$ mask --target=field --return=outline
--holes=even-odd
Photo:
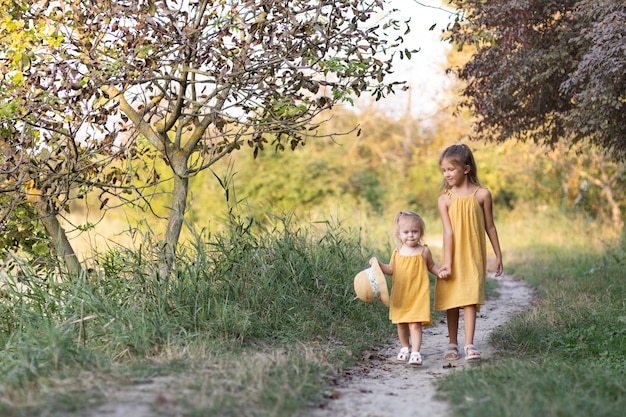
[[[1,414],[9,416],[84,416],[105,402],[108,391],[148,381],[167,385],[172,397],[165,408],[155,404],[163,415],[291,416],[311,401],[319,400],[325,388],[325,378],[336,368],[351,365],[367,347],[385,340],[394,332],[383,306],[367,305],[355,299],[351,280],[373,253],[386,254],[390,242],[375,248],[364,245],[361,236],[370,231],[328,222],[298,225],[283,217],[271,229],[253,230],[247,223],[234,221],[223,233],[199,234],[183,246],[174,279],[163,283],[157,277],[153,260],[158,256],[147,234],[138,250],[112,247],[95,257],[90,275],[74,281],[58,280],[26,273],[6,280],[0,305],[2,317]],[[594,224],[548,212],[532,218],[510,214],[499,220],[507,270],[539,288],[540,298],[535,306],[495,334],[492,342],[508,353],[494,365],[457,374],[440,382],[440,389],[460,415],[577,416],[590,415],[619,416],[624,407],[626,379],[625,284],[623,278],[624,244]],[[434,221],[430,239],[436,243],[437,227]],[[436,260],[440,249],[433,244]]]

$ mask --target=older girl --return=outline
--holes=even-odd
[[[438,207],[443,225],[444,241],[444,259],[435,288],[435,310],[446,311],[449,334],[449,343],[445,352],[445,359],[452,361],[459,358],[457,337],[459,322],[460,309],[463,309],[465,340],[464,352],[466,361],[476,361],[481,359],[480,353],[474,344],[474,337],[477,311],[485,301],[484,286],[486,271],[486,236],[488,236],[496,257],[496,277],[501,276],[503,271],[502,256],[498,236],[492,213],[492,196],[489,190],[480,185],[477,174],[477,168],[472,152],[468,146],[461,144],[447,147],[440,156],[439,162],[443,177],[443,187],[445,191],[438,199]]]

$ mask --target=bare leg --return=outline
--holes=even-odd
[[[399,340],[402,348],[403,347],[409,347],[409,327],[408,323],[398,323],[397,325]]]
[[[464,323],[465,341],[465,345],[469,345],[473,344],[475,332],[477,309],[476,305],[471,305],[463,307],[464,313]]]
[[[465,341],[465,349],[464,347],[466,361],[474,362],[475,361],[479,361],[481,357],[480,353],[473,344],[473,342],[475,331],[477,309],[476,305],[464,306],[464,319]]]
[[[411,342],[412,352],[419,352],[421,348],[422,338],[422,325],[421,321],[416,323],[409,323],[409,327]]]
[[[459,308],[455,308],[447,310],[447,322],[449,334],[449,340],[451,344],[458,344],[458,336],[459,314]]]

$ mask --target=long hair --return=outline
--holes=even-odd
[[[468,174],[469,183],[480,186],[481,185],[478,178],[477,167],[472,151],[466,144],[457,144],[456,145],[452,145],[445,149],[441,154],[439,160],[440,166],[444,159],[448,159],[452,163],[464,169],[466,165],[470,167],[470,170]],[[450,188],[449,184],[443,179],[441,188],[445,190]]]

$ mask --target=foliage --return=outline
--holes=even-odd
[[[567,202],[573,204],[581,208],[583,212],[590,213],[597,217],[607,219],[618,231],[623,229],[624,193],[626,182],[626,161],[616,162],[608,159],[600,152],[592,148],[583,153],[575,160],[560,158],[563,167],[568,170],[566,188],[566,199],[571,200]]]
[[[35,255],[44,255],[48,253],[48,241],[44,231],[36,223],[31,220],[37,216],[31,205],[20,205],[4,213],[7,216],[15,217],[10,220],[6,219],[6,224],[0,237],[0,250],[5,251],[14,251],[21,250],[25,253],[29,253]],[[5,197],[0,195],[0,205],[4,207],[10,206],[11,202]]]
[[[314,141],[292,154],[266,152],[254,159],[251,153],[240,153],[215,164],[210,171],[200,174],[190,188],[191,197],[187,219],[190,224],[216,231],[228,215],[224,201],[252,208],[250,214],[258,224],[272,223],[272,213],[295,212],[308,221],[321,221],[331,218],[339,219],[363,230],[364,240],[392,229],[389,223],[397,211],[410,208],[422,213],[427,220],[427,233],[435,237],[440,227],[436,206],[441,176],[438,161],[439,151],[464,132],[451,124],[449,114],[433,121],[433,127],[427,127],[414,118],[398,119],[371,112],[359,113],[335,109],[329,118],[328,131],[337,131],[360,121],[361,134]],[[620,164],[605,160],[599,152],[591,151],[575,158],[562,146],[551,151],[530,143],[507,142],[499,145],[471,143],[479,166],[479,178],[493,193],[497,218],[507,219],[506,212],[543,211],[547,209],[559,216],[569,213],[600,220],[618,230],[624,208],[624,178]],[[611,192],[619,210],[616,222],[606,196]],[[167,199],[156,195],[151,202],[153,207],[167,206]],[[594,185],[595,180],[608,181],[606,186]],[[611,186],[608,182],[611,178],[617,178]],[[100,233],[111,232],[98,227]],[[157,230],[155,222],[146,219]],[[129,217],[138,215],[127,211]]]
[[[374,226],[374,219],[393,219],[394,212],[410,207],[414,210],[435,213],[440,175],[437,161],[439,148],[445,138],[435,138],[432,130],[421,127],[418,120],[408,118],[398,120],[373,111],[360,114],[347,110],[336,109],[330,114],[327,131],[337,131],[359,122],[360,135],[355,132],[338,138],[317,140],[290,156],[268,152],[254,159],[248,154],[241,154],[215,165],[211,175],[231,179],[228,196],[257,209],[257,214],[264,211],[283,212],[293,211],[309,216],[313,220],[324,220],[329,217],[360,220]],[[205,207],[216,207],[224,191],[201,175],[197,184],[192,185],[193,203],[190,208],[190,219],[206,225]],[[259,222],[265,222],[264,216],[254,217]],[[365,227],[363,223],[354,223],[354,227]]]
[[[409,59],[411,51],[400,51],[401,35],[389,42],[390,34],[403,30],[401,23],[391,18],[375,22],[372,18],[385,5],[380,1],[251,2],[115,1],[69,0],[57,2],[42,1],[31,5],[20,2],[8,2],[5,23],[8,34],[2,41],[12,45],[15,34],[35,21],[34,41],[17,40],[21,50],[8,49],[5,55],[13,64],[3,68],[3,74],[13,79],[12,87],[3,91],[1,104],[20,103],[7,114],[11,117],[28,116],[21,124],[28,128],[25,133],[7,128],[3,136],[12,140],[18,133],[31,142],[19,149],[33,149],[36,142],[68,153],[49,158],[58,172],[59,160],[65,168],[57,175],[44,175],[45,183],[36,189],[55,187],[61,177],[67,190],[76,179],[75,164],[80,161],[94,170],[85,184],[102,186],[101,202],[105,207],[111,196],[119,196],[121,180],[123,191],[138,192],[137,201],[146,202],[145,190],[134,188],[133,177],[143,175],[142,184],[152,184],[173,177],[165,244],[166,257],[160,273],[165,276],[171,267],[187,207],[189,179],[232,152],[248,145],[255,156],[268,145],[278,150],[293,149],[318,135],[316,114],[367,92],[379,99],[392,92],[397,82],[385,83],[385,77],[392,72],[392,60],[397,52]],[[164,177],[116,163],[114,171],[100,176],[102,167],[112,165],[109,159],[82,158],[84,148],[98,147],[102,157],[128,158],[132,163],[137,154],[154,151],[171,171]],[[51,217],[57,214],[57,206],[45,214]],[[135,141],[141,135],[146,141]],[[24,192],[17,187],[11,192]]]
[[[108,184],[120,191],[130,178],[118,168],[127,154],[115,141],[114,133],[124,132],[106,117],[106,106],[96,105],[93,86],[88,92],[81,89],[87,85],[80,77],[84,61],[77,52],[67,48],[67,26],[61,24],[66,2],[58,2],[56,7],[44,12],[47,2],[3,1],[0,10],[0,46],[0,70],[3,80],[0,89],[0,191],[4,203],[0,212],[0,231],[11,236],[10,242],[4,241],[1,250],[12,250],[18,245],[27,253],[30,249],[29,239],[44,239],[40,230],[45,229],[48,238],[47,247],[54,250],[67,261],[69,269],[77,276],[81,273],[81,267],[57,217],[69,213],[70,202],[82,198],[100,185]],[[98,128],[92,127],[95,120],[103,124]],[[103,196],[101,204],[107,204]],[[28,237],[23,232],[32,232]]]
[[[560,141],[569,140],[574,143],[584,143],[588,140],[619,160],[626,158],[626,122],[624,109],[626,85],[626,7],[623,2],[609,0],[525,1],[510,0],[501,2],[488,2],[477,0],[452,1],[459,9],[460,16],[449,29],[446,37],[461,48],[468,44],[476,47],[476,53],[459,71],[460,78],[468,83],[463,91],[464,100],[462,105],[468,107],[478,117],[475,138],[500,141],[508,139],[531,139],[538,143],[555,145]]]

